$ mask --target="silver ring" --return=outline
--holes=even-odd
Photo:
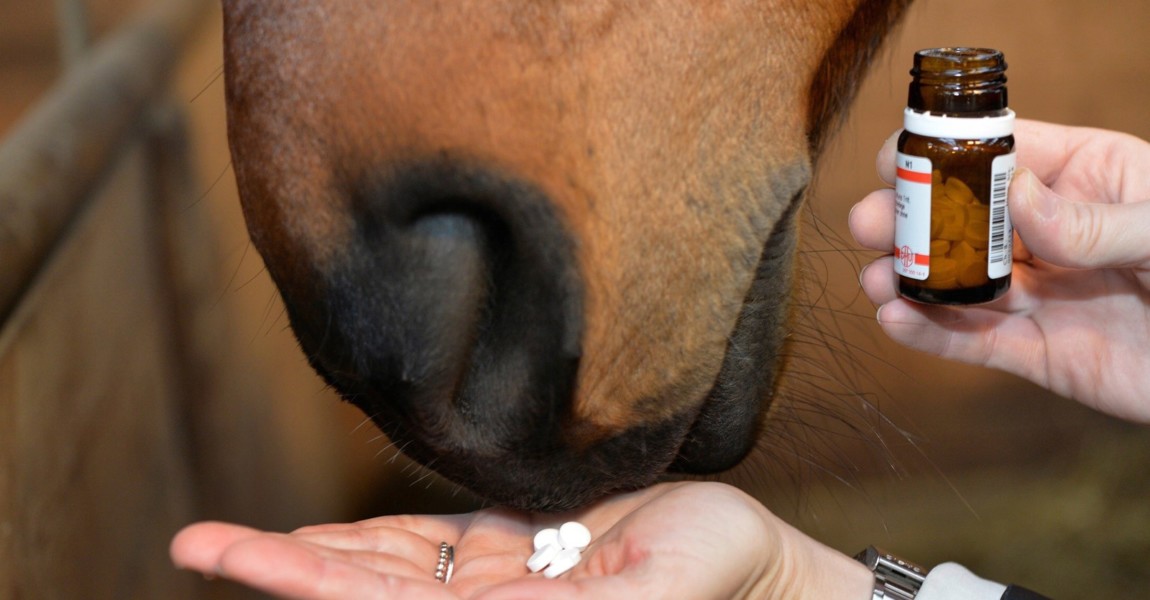
[[[453,574],[454,560],[454,548],[445,541],[440,544],[438,561],[435,573],[435,579],[445,584],[449,582]]]

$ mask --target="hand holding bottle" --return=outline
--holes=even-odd
[[[960,309],[911,303],[898,297],[891,256],[866,266],[859,278],[868,297],[879,306],[879,322],[886,333],[900,343],[939,356],[1016,373],[1053,391],[1113,415],[1150,423],[1150,270],[1150,144],[1133,136],[1095,129],[1067,127],[1020,119],[1016,122],[1015,134],[1019,168],[1009,190],[1009,206],[1016,235],[1012,289],[1005,297],[988,304]],[[868,195],[851,211],[850,228],[857,241],[865,247],[887,252],[894,244],[894,191],[886,188]],[[886,141],[877,158],[880,177],[890,185],[895,181],[895,136]]]

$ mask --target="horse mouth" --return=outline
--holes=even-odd
[[[575,262],[575,241],[547,197],[532,186],[479,167],[431,162],[398,169],[399,175],[349,188],[357,230],[348,241],[344,260],[311,273],[304,286],[281,286],[292,326],[313,367],[350,402],[359,407],[408,456],[491,501],[525,510],[569,510],[614,492],[647,486],[667,473],[716,473],[736,465],[752,450],[773,388],[788,307],[794,237],[792,220],[798,198],[775,226],[765,245],[714,384],[704,398],[671,415],[615,429],[598,428],[574,416],[582,349],[584,285]],[[636,402],[685,404],[670,386]]]

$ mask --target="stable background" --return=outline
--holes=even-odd
[[[174,76],[173,105],[188,113],[195,190],[174,214],[194,235],[203,348],[213,404],[179,405],[182,354],[171,349],[162,303],[165,293],[147,259],[152,235],[140,203],[122,203],[140,183],[133,174],[112,176],[68,233],[0,333],[0,597],[232,597],[243,591],[171,570],[165,544],[178,527],[195,518],[226,518],[276,529],[392,511],[442,511],[468,508],[475,500],[397,455],[357,412],[339,401],[306,366],[291,337],[276,294],[246,237],[230,168],[224,125],[220,17],[214,4]],[[1150,44],[1145,39],[1150,2],[919,0],[880,55],[846,121],[821,163],[810,197],[802,260],[804,287],[797,336],[803,352],[787,394],[803,424],[786,428],[790,443],[765,438],[762,459],[729,475],[803,530],[846,553],[874,543],[928,564],[957,559],[987,577],[1021,583],[1057,598],[1144,598],[1150,580],[1150,430],[1109,419],[1004,374],[934,360],[888,343],[873,321],[874,309],[857,290],[856,271],[874,256],[855,249],[844,224],[851,205],[880,184],[874,172],[874,151],[900,124],[912,52],[922,47],[977,44],[1002,49],[1007,56],[1011,106],[1023,117],[1121,130],[1150,139]],[[0,0],[0,136],[10,132],[61,75],[53,3]],[[87,2],[97,40],[147,3],[126,0]],[[137,429],[155,425],[153,437],[140,437]]]

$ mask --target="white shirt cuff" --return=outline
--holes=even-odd
[[[915,600],[1001,600],[1007,586],[983,579],[975,575],[964,567],[956,563],[943,563],[932,568],[925,580]]]

